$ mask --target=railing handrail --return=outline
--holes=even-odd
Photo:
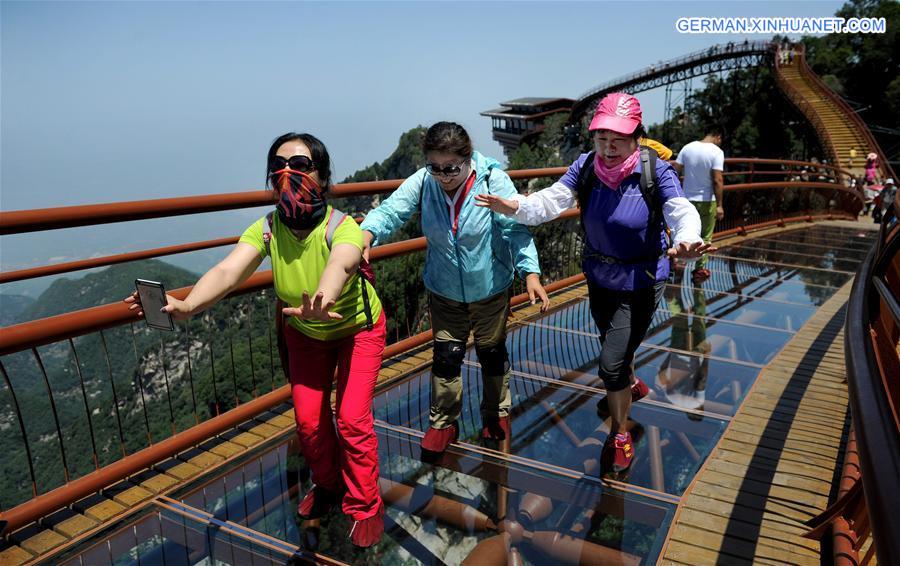
[[[0,356],[6,355],[34,347],[40,346],[127,323],[142,320],[123,302],[116,302],[61,314],[0,328]],[[370,259],[374,262],[416,251],[424,250],[426,246],[424,237],[374,247],[370,253]],[[241,295],[271,287],[273,279],[271,270],[256,272],[226,296],[230,297]],[[167,292],[176,298],[184,299],[194,286],[187,286]]]
[[[271,195],[266,191],[251,191],[242,193],[223,193],[211,195],[98,204],[54,209],[40,209],[0,212],[0,233],[10,234],[144,219],[158,218],[195,213],[271,204]],[[218,239],[176,245],[9,271],[0,272],[0,284],[106,266],[133,261],[195,251],[234,244],[238,239],[237,235]],[[744,165],[781,165],[832,170],[834,183],[784,181],[783,187],[836,188],[840,182],[840,174],[851,176],[850,172],[834,166],[802,161],[761,158],[726,158],[726,168]],[[331,192],[335,197],[380,194],[396,189],[404,180],[391,180],[335,185]],[[560,176],[566,172],[566,167],[513,170],[507,172],[512,179],[526,179]],[[756,171],[727,171],[725,177],[760,174],[769,175],[795,173],[791,169],[783,171],[770,170]],[[35,218],[46,218],[53,215],[55,223],[32,224]],[[744,184],[726,184],[725,191],[748,189]],[[123,218],[120,213],[126,209],[141,216]],[[772,185],[761,185],[757,188],[770,188]],[[198,202],[210,198],[212,203]],[[261,195],[267,195],[265,201],[260,201]],[[240,202],[253,204],[237,206]]]
[[[854,282],[847,311],[845,329],[845,352],[851,413],[856,433],[862,471],[861,475],[870,525],[879,562],[886,564],[900,563],[900,519],[896,511],[900,495],[900,426],[890,405],[886,388],[892,379],[896,388],[900,375],[881,375],[886,362],[884,356],[897,355],[896,343],[892,351],[876,353],[876,331],[872,328],[873,316],[878,313],[881,297],[874,283],[885,270],[887,261],[895,261],[900,252],[900,230],[887,231],[887,226],[882,224],[878,240],[865,259]],[[889,289],[896,299],[900,295],[900,289]],[[895,359],[890,367],[900,367],[900,363]]]
[[[833,102],[837,105],[863,135],[866,140],[878,154],[880,156],[879,163],[885,172],[890,176],[896,178],[887,158],[874,136],[855,111],[847,104],[845,100],[824,83],[818,75],[809,66],[806,61],[805,50],[805,46],[801,44],[800,68],[804,75],[811,78],[820,90]],[[860,152],[863,153],[868,150],[864,150]]]

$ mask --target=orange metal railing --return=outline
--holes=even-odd
[[[879,563],[894,564],[900,561],[900,523],[895,510],[900,499],[900,226],[896,219],[900,211],[900,201],[895,201],[893,209],[886,214],[876,242],[863,264],[853,286],[845,324],[845,347],[852,426],[836,501],[808,524],[813,529],[805,535],[816,540],[831,535],[834,564],[852,566],[868,564],[876,553]],[[874,542],[865,556],[859,553],[871,535]]]
[[[243,193],[212,194],[207,197],[189,197],[136,201],[121,203],[79,206],[21,211],[0,212],[0,234],[5,235],[141,219],[160,218],[272,204],[272,196],[270,191],[252,191]],[[837,190],[854,200],[849,184],[851,172],[838,167],[803,161],[747,158],[726,158],[725,193],[761,189],[782,189]],[[170,246],[11,271],[0,272],[0,284],[157,257],[190,252],[235,244],[237,236]],[[336,198],[380,194],[397,188],[403,180],[388,180],[369,183],[337,184],[330,193]],[[508,171],[513,180],[561,176],[567,169],[563,167]],[[857,213],[850,204],[837,207],[849,214]],[[729,216],[728,220],[750,224],[747,220]],[[765,178],[769,185],[764,184],[755,177]],[[822,179],[809,181],[814,177]]]

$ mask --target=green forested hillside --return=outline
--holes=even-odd
[[[226,300],[209,311],[180,324],[175,332],[152,331],[139,318],[132,324],[37,348],[38,357],[31,350],[0,358],[13,387],[24,419],[39,492],[63,483],[63,461],[49,388],[64,439],[65,458],[73,478],[92,470],[95,449],[101,466],[173,434],[173,428],[181,430],[284,382],[276,355],[271,355],[272,291],[262,295],[252,295]],[[162,281],[170,289],[192,284],[198,276],[157,260],[107,268],[78,280],[57,281],[30,308],[30,315],[47,316],[121,299],[131,291],[136,277]],[[24,444],[9,392],[6,387],[0,388],[0,453],[5,454],[0,465],[0,503],[4,508],[30,497],[31,486]]]
[[[21,313],[34,303],[35,299],[24,295],[10,294],[0,294],[0,326],[5,326],[17,322],[20,318]]]
[[[199,276],[186,270],[155,260],[144,261],[112,266],[101,271],[93,272],[79,278],[62,278],[53,282],[49,288],[22,313],[21,320],[31,320],[105,304],[121,299],[134,291],[134,280],[140,278],[163,282],[167,290],[173,289],[193,284]]]

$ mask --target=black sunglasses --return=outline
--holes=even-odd
[[[269,168],[270,172],[279,171],[289,166],[291,170],[304,173],[308,173],[316,169],[314,162],[309,157],[301,155],[296,155],[286,159],[280,156],[274,156],[269,164]]]
[[[462,168],[462,164],[458,165],[449,165],[441,168],[434,164],[430,163],[426,163],[425,168],[428,173],[434,176],[441,175],[448,177],[455,177],[460,174]]]

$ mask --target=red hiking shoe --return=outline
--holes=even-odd
[[[379,506],[379,510],[373,515],[364,519],[354,521],[351,527],[349,535],[353,545],[363,548],[371,546],[378,542],[382,537],[384,530],[384,508],[383,503]]]
[[[455,441],[458,437],[458,427],[455,422],[448,427],[440,429],[430,427],[426,432],[421,444],[422,449],[431,452],[440,453],[444,452],[451,442]]]
[[[634,403],[650,394],[650,389],[648,385],[635,375],[635,381],[631,386],[631,397],[632,403]],[[598,416],[604,419],[609,416],[609,410],[608,399],[605,395],[598,401],[596,409]]]
[[[316,486],[314,485],[312,489],[308,491],[298,506],[297,512],[300,517],[307,520],[320,518],[327,514],[341,499],[343,493]]]
[[[631,435],[628,431],[614,435],[610,434],[603,446],[601,457],[601,462],[604,470],[617,473],[625,471],[630,467],[634,457],[634,447]]]
[[[490,440],[501,441],[511,437],[510,426],[510,420],[509,416],[500,417],[496,416],[487,416],[483,418],[482,438]]]
[[[641,399],[645,397],[649,394],[650,390],[649,386],[638,377],[634,375],[635,379],[635,383],[631,387],[631,397],[632,403],[634,403]]]

